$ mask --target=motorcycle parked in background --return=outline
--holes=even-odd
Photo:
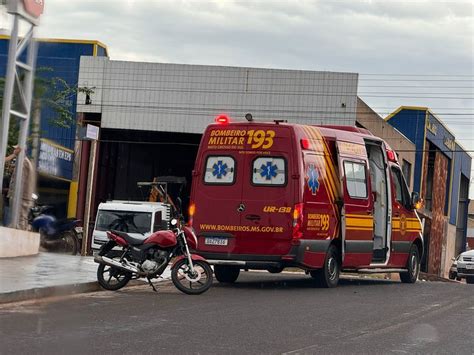
[[[178,205],[172,204],[176,216],[171,221],[171,229],[157,231],[144,240],[135,238],[124,232],[113,230],[107,232],[108,242],[102,246],[94,261],[99,263],[97,274],[99,284],[106,290],[117,290],[123,287],[132,279],[146,277],[151,287],[156,290],[151,280],[160,277],[172,261],[171,272],[172,281],[176,288],[184,293],[192,295],[202,294],[211,287],[213,280],[213,273],[209,264],[203,257],[191,253],[190,249],[196,250],[198,241],[192,228],[184,225],[181,210],[181,202],[178,197]],[[114,250],[118,245],[122,250]]]
[[[80,242],[82,239],[82,227],[79,226],[80,220],[72,219],[57,219],[52,212],[52,206],[42,205],[37,205],[37,196],[33,194],[33,200],[35,201],[35,205],[30,209],[29,216],[29,223],[33,231],[40,233],[40,246],[51,252],[55,252],[76,255],[80,250]]]

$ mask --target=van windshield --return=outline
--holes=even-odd
[[[100,210],[97,215],[96,230],[103,231],[115,230],[130,233],[139,233],[143,234],[151,231],[151,227],[152,213],[146,212],[120,211]]]

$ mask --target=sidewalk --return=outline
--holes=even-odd
[[[97,266],[92,257],[88,257],[65,255],[44,252],[33,256],[18,257],[12,258],[0,258],[0,303],[4,303],[51,296],[63,293],[70,293],[89,292],[100,289],[96,276]]]
[[[97,281],[97,270],[98,264],[93,261],[93,257],[86,257],[42,252],[37,255],[11,258],[0,258],[0,304],[41,298],[60,295],[90,292],[102,290]],[[154,283],[169,279],[171,275],[169,267],[163,273],[162,278],[153,280]],[[135,285],[147,282],[144,278],[139,280],[131,281],[129,285]]]

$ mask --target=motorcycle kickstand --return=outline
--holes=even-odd
[[[152,288],[154,292],[158,292],[157,290],[151,281],[151,280],[148,276],[147,279],[149,284]]]

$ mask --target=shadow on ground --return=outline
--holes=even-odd
[[[249,289],[267,289],[271,290],[276,289],[293,289],[320,288],[311,277],[302,274],[294,275],[284,273],[286,274],[271,275],[263,273],[250,273],[242,272],[235,284],[230,284],[214,282],[213,287],[220,288]],[[345,276],[340,279],[338,287],[359,286],[364,286],[368,287],[372,286],[394,284],[398,284],[398,281],[372,278],[367,278],[349,277]]]

